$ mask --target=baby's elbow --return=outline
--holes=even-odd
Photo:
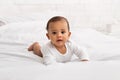
[[[43,62],[44,65],[50,65],[52,63],[50,62]]]
[[[43,64],[48,65],[50,65],[56,63],[56,61],[49,59],[44,59],[43,62]]]
[[[56,62],[43,62],[44,65],[51,65],[56,64]]]

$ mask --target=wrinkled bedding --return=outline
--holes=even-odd
[[[71,27],[71,30],[72,34],[71,39],[77,43],[78,44],[87,48],[90,57],[90,61],[88,62],[82,62],[78,61],[75,57],[73,57],[73,61],[66,63],[58,63],[50,65],[45,66],[47,65],[42,64],[42,58],[35,55],[31,52],[28,52],[27,49],[29,45],[36,41],[40,42],[41,46],[42,45],[49,40],[45,36],[46,31],[45,30],[45,24],[41,22],[37,21],[33,21],[29,22],[23,22],[7,24],[1,27],[0,28],[0,80],[49,80],[98,80],[120,80],[120,75],[119,77],[120,71],[120,39],[102,34],[102,33],[90,28]]]

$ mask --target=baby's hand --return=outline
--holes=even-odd
[[[33,44],[29,46],[28,51],[33,51],[33,49],[34,45],[39,44],[38,42],[34,42]]]
[[[28,51],[32,51],[34,50],[30,47],[29,46]]]
[[[83,61],[88,61],[90,60],[84,59],[80,60]]]

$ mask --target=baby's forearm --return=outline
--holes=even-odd
[[[39,55],[37,56],[43,57],[43,56],[40,49],[41,49],[40,45],[37,43],[33,46],[33,50],[34,54]]]
[[[41,53],[40,49],[35,49],[33,50],[34,54],[35,54],[41,57],[43,57],[42,53]]]
[[[41,49],[41,48],[38,42],[36,42],[32,44],[28,49],[28,51],[33,51],[34,53],[35,54],[41,57],[43,57],[43,56],[40,49]]]

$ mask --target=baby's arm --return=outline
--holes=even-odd
[[[38,42],[36,42],[32,44],[28,49],[28,51],[33,51],[34,53],[35,54],[41,57],[43,57],[42,53],[41,52],[41,48]]]
[[[54,50],[53,52],[54,49],[51,48],[49,44],[46,44],[41,47],[41,52],[44,53],[43,56],[43,64],[47,65],[54,64],[56,63],[56,59],[54,55],[53,54]]]
[[[89,61],[89,57],[87,53],[88,53],[86,48],[81,48],[81,50],[79,56],[80,60],[83,61]]]
[[[89,58],[87,49],[85,47],[81,47],[77,45],[72,46],[74,47],[74,52],[76,56],[81,60],[79,61],[89,61]]]

